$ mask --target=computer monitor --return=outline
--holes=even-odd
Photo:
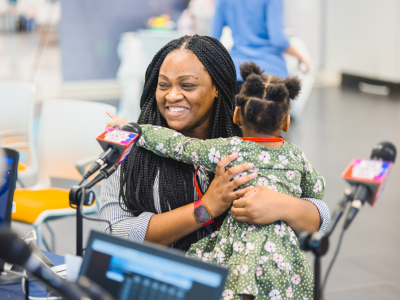
[[[184,252],[181,253],[175,250],[148,243],[141,244],[121,239],[110,235],[92,231],[89,239],[80,274],[87,277],[108,291],[118,300],[171,300],[215,300],[220,299],[228,273],[228,269],[206,263],[184,256]]]
[[[19,153],[17,151],[5,148],[1,148],[4,156],[0,158],[3,162],[5,170],[0,176],[0,228],[5,227],[10,227],[13,201],[15,186],[17,178],[17,170],[19,157]]]

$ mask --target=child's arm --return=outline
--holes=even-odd
[[[304,155],[302,161],[304,164],[303,171],[300,186],[302,189],[302,193],[301,198],[314,198],[322,200],[325,195],[325,181],[323,177],[311,164]]]
[[[138,143],[139,146],[147,149],[158,155],[171,158],[191,164],[200,165],[205,167],[214,172],[217,164],[222,157],[232,153],[232,145],[230,145],[230,141],[236,138],[221,139],[223,138],[215,139],[203,140],[187,137],[171,129],[158,126],[148,125],[141,125],[142,131],[142,136]]]

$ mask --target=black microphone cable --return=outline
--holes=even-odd
[[[324,295],[327,282],[329,276],[333,266],[335,262],[339,252],[346,229],[343,226],[340,234],[334,255],[332,258],[328,268],[326,272],[325,277],[323,282],[321,291],[322,299],[324,299]]]
[[[107,223],[109,228],[110,234],[112,234],[112,226],[110,221],[104,219],[96,218],[92,218],[85,215],[84,216],[83,210],[83,206],[82,204],[84,200],[84,193],[82,193],[81,198],[81,202],[80,200],[81,205],[79,205],[79,207],[70,203],[69,202],[69,206],[73,209],[79,209],[81,214],[82,218],[91,221],[95,221]],[[97,203],[96,201],[96,197],[95,200],[96,204]]]
[[[112,226],[110,221],[103,219],[98,218],[94,218],[88,217],[83,214],[83,205],[81,205],[80,204],[79,209],[83,218],[90,221],[97,221],[107,223],[109,228],[110,234],[112,234]]]

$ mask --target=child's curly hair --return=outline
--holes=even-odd
[[[301,81],[296,77],[286,78],[283,80],[273,75],[264,74],[264,70],[261,70],[259,66],[253,62],[245,62],[240,67],[240,73],[244,83],[239,94],[235,97],[235,105],[241,107],[241,115],[246,125],[250,125],[259,132],[273,132],[281,128],[282,119],[286,116],[291,106],[291,101],[297,97],[301,88]]]

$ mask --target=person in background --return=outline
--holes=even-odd
[[[284,53],[297,57],[304,73],[308,72],[309,67],[309,63],[290,43],[284,32],[284,13],[283,0],[255,0],[251,1],[235,0],[216,0],[216,7],[214,16],[211,27],[210,36],[220,40],[223,27],[227,26],[231,28],[234,44],[230,54],[235,65],[237,75],[236,94],[240,91],[243,81],[240,75],[239,66],[245,61],[253,61],[261,67],[268,74],[284,78],[289,76],[283,54]]]

